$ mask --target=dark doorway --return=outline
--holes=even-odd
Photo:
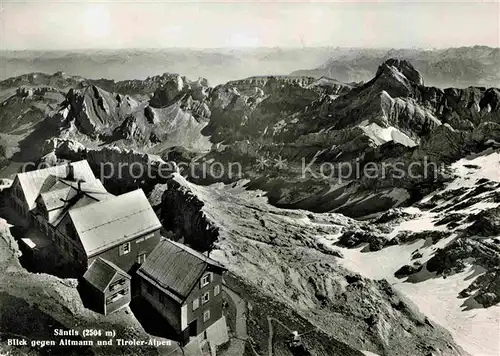
[[[197,336],[197,319],[194,319],[189,325],[189,336]]]

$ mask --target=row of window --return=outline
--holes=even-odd
[[[14,195],[19,198],[19,199],[24,200],[24,196],[22,190],[22,188],[18,185],[17,185],[14,190]]]
[[[202,304],[205,304],[209,302],[210,300],[210,291],[207,291],[202,295],[201,300]],[[198,309],[199,307],[200,300],[199,298],[195,298],[197,299],[193,300],[192,305],[193,311]],[[220,285],[216,285],[214,288],[213,293],[214,297],[218,295],[220,292]]]
[[[59,247],[74,259],[78,261],[82,261],[83,257],[79,252],[77,248],[67,240],[59,234],[43,219],[39,220],[35,215],[33,218],[34,225],[43,233],[47,236],[51,238]],[[66,226],[66,232],[68,232],[68,226]],[[72,231],[71,227],[69,230]]]
[[[24,217],[25,216],[25,212],[23,206],[17,201],[13,198],[12,199],[12,204],[17,212],[22,216]]]
[[[122,256],[131,252],[131,242],[127,242],[119,246],[119,255]],[[140,264],[144,263],[146,259],[146,253],[141,253],[137,255],[136,260],[137,263]],[[139,240],[143,241],[145,239],[150,238],[147,236],[145,238],[141,238],[135,242],[137,243],[141,242]]]
[[[151,283],[145,282],[146,284],[146,289],[147,293],[154,297],[155,295],[155,289],[153,285]],[[210,291],[206,291],[202,296],[201,298],[202,306],[210,301]],[[198,309],[200,305],[200,298],[197,298],[193,300],[192,305],[192,309],[193,311]],[[160,303],[163,304],[165,303],[165,296],[163,293],[159,292],[157,297]],[[220,285],[216,285],[214,288],[213,293],[214,297],[220,294]]]
[[[119,247],[119,255],[122,256],[131,252],[131,244],[130,242],[126,242]],[[146,253],[141,253],[137,255],[136,260],[137,263],[140,264],[144,263],[146,259]]]
[[[82,257],[77,248],[73,245],[67,240],[63,238],[58,234],[54,232],[56,244],[64,251],[69,255],[72,256],[74,260],[80,261]]]

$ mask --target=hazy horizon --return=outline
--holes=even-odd
[[[500,2],[442,2],[425,1],[415,2],[289,2],[174,2],[152,1],[125,2],[109,0],[105,2],[85,1],[61,1],[46,3],[35,1],[19,2],[3,1],[0,16],[1,31],[0,50],[7,51],[149,50],[178,49],[203,50],[277,48],[293,49],[321,47],[361,48],[436,49],[482,45],[496,48],[500,46]]]
[[[348,49],[361,50],[365,49],[370,50],[408,50],[435,51],[451,49],[479,47],[486,47],[496,49],[500,49],[500,46],[476,45],[441,47],[418,47],[414,46],[410,47],[372,47],[368,46],[362,47],[334,46],[309,46],[299,47],[275,46],[243,47],[159,47],[144,48],[136,47],[106,48],[74,48],[54,49],[50,48],[30,49],[14,49],[0,48],[0,52],[72,52],[76,53],[89,51],[102,52],[137,51],[163,51],[168,50],[191,51],[243,51],[280,49],[287,50],[316,49]]]

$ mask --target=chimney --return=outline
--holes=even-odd
[[[81,184],[82,180],[78,180],[77,185],[78,183],[78,192],[81,192]]]
[[[74,172],[74,167],[70,164],[72,163],[68,163],[67,168],[67,174],[66,179],[72,181],[76,180],[75,179]]]

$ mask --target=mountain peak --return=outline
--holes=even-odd
[[[415,84],[420,85],[424,84],[422,75],[408,60],[393,58],[389,58],[380,65],[375,76],[378,77],[384,73],[393,73],[396,71],[403,75],[409,81]]]

